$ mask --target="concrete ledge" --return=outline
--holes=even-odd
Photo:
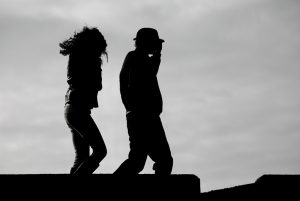
[[[300,175],[264,175],[260,177],[253,183],[228,188],[202,193],[200,196],[201,200],[211,201],[212,200],[241,200],[246,201],[261,200],[272,201],[276,200],[281,201],[296,201],[300,200]]]
[[[273,200],[300,200],[300,175],[264,175],[262,176],[256,180],[255,184],[257,189],[257,193],[261,195],[264,199]]]
[[[85,198],[84,200],[97,198],[97,199],[101,200],[102,196],[108,196],[111,198],[133,198],[154,197],[158,198],[163,197],[185,197],[191,200],[200,195],[200,181],[198,177],[194,175],[179,175],[159,176],[151,174],[143,174],[131,176],[120,176],[109,174],[96,174],[84,176],[77,176],[66,174],[14,174],[12,175],[0,175],[0,181],[1,197],[8,196],[9,200],[18,198],[27,199],[37,199],[41,200],[48,199],[56,199],[54,200],[69,199],[67,200]]]
[[[85,176],[77,176],[66,174],[15,174],[13,175],[0,175],[0,195],[3,200],[49,200],[96,200],[146,200],[150,199],[159,200],[163,198],[181,200],[203,200],[207,201],[216,200],[244,200],[242,201],[265,200],[296,201],[300,200],[300,175],[264,175],[260,177],[253,183],[202,193],[200,191],[200,181],[198,177],[194,175],[179,175],[159,176],[151,174],[145,174],[130,176],[120,176],[108,174],[96,174]]]

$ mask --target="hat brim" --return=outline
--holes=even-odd
[[[159,37],[158,41],[162,42],[162,43],[166,41],[164,39],[160,39]],[[137,40],[137,38],[133,38],[133,40]]]

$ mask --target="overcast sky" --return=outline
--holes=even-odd
[[[108,42],[108,62],[103,62],[103,90],[98,96],[100,108],[93,110],[92,114],[102,134],[108,149],[108,154],[96,173],[112,173],[127,156],[129,149],[125,115],[125,111],[120,98],[118,76],[125,54],[134,48],[132,40],[140,27],[152,27],[157,29],[161,38],[165,39],[162,55],[162,61],[158,77],[164,100],[164,109],[162,119],[174,158],[174,174],[196,174],[201,180],[201,189],[205,191],[253,182],[263,174],[300,174],[300,51],[300,2],[296,0],[135,0],[128,1],[118,0],[0,0],[0,161],[0,174],[17,173],[68,173],[74,158],[74,153],[70,132],[63,119],[64,95],[67,89],[66,76],[67,57],[60,56],[58,43],[69,37],[85,25],[98,27]],[[144,173],[152,173],[152,161],[148,159]]]

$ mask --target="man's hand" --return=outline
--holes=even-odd
[[[156,48],[155,54],[161,54],[162,48],[162,44],[160,41],[158,43],[157,41]]]

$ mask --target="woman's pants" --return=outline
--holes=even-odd
[[[65,107],[65,111],[64,113],[66,122],[70,129],[72,134],[72,138],[75,151],[75,160],[73,166],[70,171],[71,174],[92,174],[98,167],[100,162],[103,160],[107,153],[106,147],[100,132],[97,126],[92,118],[90,109],[83,109],[79,107],[74,106],[68,103]],[[92,149],[92,154],[90,154],[90,146]]]

